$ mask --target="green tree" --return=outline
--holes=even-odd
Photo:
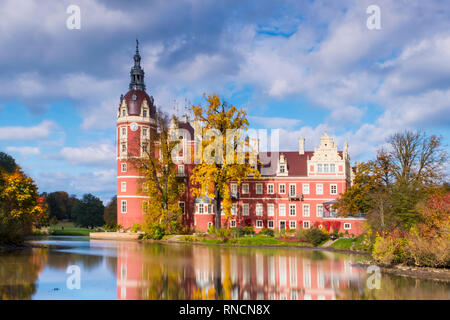
[[[57,191],[48,194],[45,199],[45,202],[48,206],[50,217],[54,217],[59,220],[68,219],[70,215],[71,206],[68,193],[64,191]]]
[[[85,194],[82,199],[82,200],[76,203],[73,209],[73,211],[75,222],[78,226],[85,227],[94,228],[92,227],[100,226],[104,224],[103,213],[104,215],[104,206],[101,200],[97,197],[91,194]]]
[[[15,159],[9,155],[3,152],[0,152],[0,169],[3,169],[5,172],[10,173],[11,173],[18,168],[18,165],[16,163]]]
[[[117,196],[114,196],[104,209],[104,220],[107,225],[111,226],[115,226],[117,223]]]

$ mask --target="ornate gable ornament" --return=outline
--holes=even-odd
[[[330,161],[339,161],[343,160],[341,156],[340,156],[338,152],[337,147],[332,138],[328,136],[329,135],[325,132],[322,136],[321,138],[321,142],[319,148],[315,148],[314,153],[310,160],[315,161],[329,162]]]
[[[279,160],[278,163],[277,172],[277,176],[288,176],[288,167],[287,160],[284,154],[280,154]],[[283,170],[280,169],[284,168],[283,169]]]

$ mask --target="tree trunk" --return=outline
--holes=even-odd
[[[215,226],[216,230],[220,228],[221,228],[221,201],[222,201],[220,193],[217,187],[215,187],[215,198],[216,202],[215,215]]]

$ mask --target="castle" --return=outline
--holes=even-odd
[[[268,170],[262,170],[260,179],[249,178],[239,185],[231,181],[230,186],[233,201],[232,218],[229,222],[230,227],[253,226],[258,233],[262,228],[292,229],[318,227],[355,235],[361,235],[364,217],[338,217],[332,203],[352,184],[352,171],[347,143],[340,152],[332,139],[324,132],[319,146],[312,151],[305,151],[305,139],[299,138],[298,151],[279,152]],[[118,224],[125,228],[130,228],[136,223],[142,223],[144,217],[143,208],[147,199],[141,188],[142,175],[133,167],[131,159],[135,157],[143,157],[149,144],[151,136],[155,134],[156,126],[155,119],[156,109],[153,97],[147,94],[144,79],[144,71],[140,65],[141,59],[137,42],[133,66],[130,72],[131,79],[128,92],[120,100],[117,115],[117,207]],[[182,150],[188,150],[189,146],[195,146],[194,127],[187,117],[183,117],[178,124],[171,123],[171,130],[182,129],[181,151],[174,161],[177,165],[178,175],[185,178],[186,192],[179,202],[183,215],[183,223],[198,231],[207,231],[210,225],[214,225],[214,206],[208,198],[193,198],[189,177],[194,166],[190,161],[186,162],[188,154]],[[266,158],[273,156],[270,152],[259,152],[257,157]],[[226,221],[222,212],[222,224]]]

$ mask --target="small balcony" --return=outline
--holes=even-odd
[[[303,201],[304,197],[303,194],[289,194],[289,200],[294,201]]]
[[[230,193],[231,195],[232,200],[234,200],[238,201],[240,196],[239,193],[240,192],[232,192]]]

